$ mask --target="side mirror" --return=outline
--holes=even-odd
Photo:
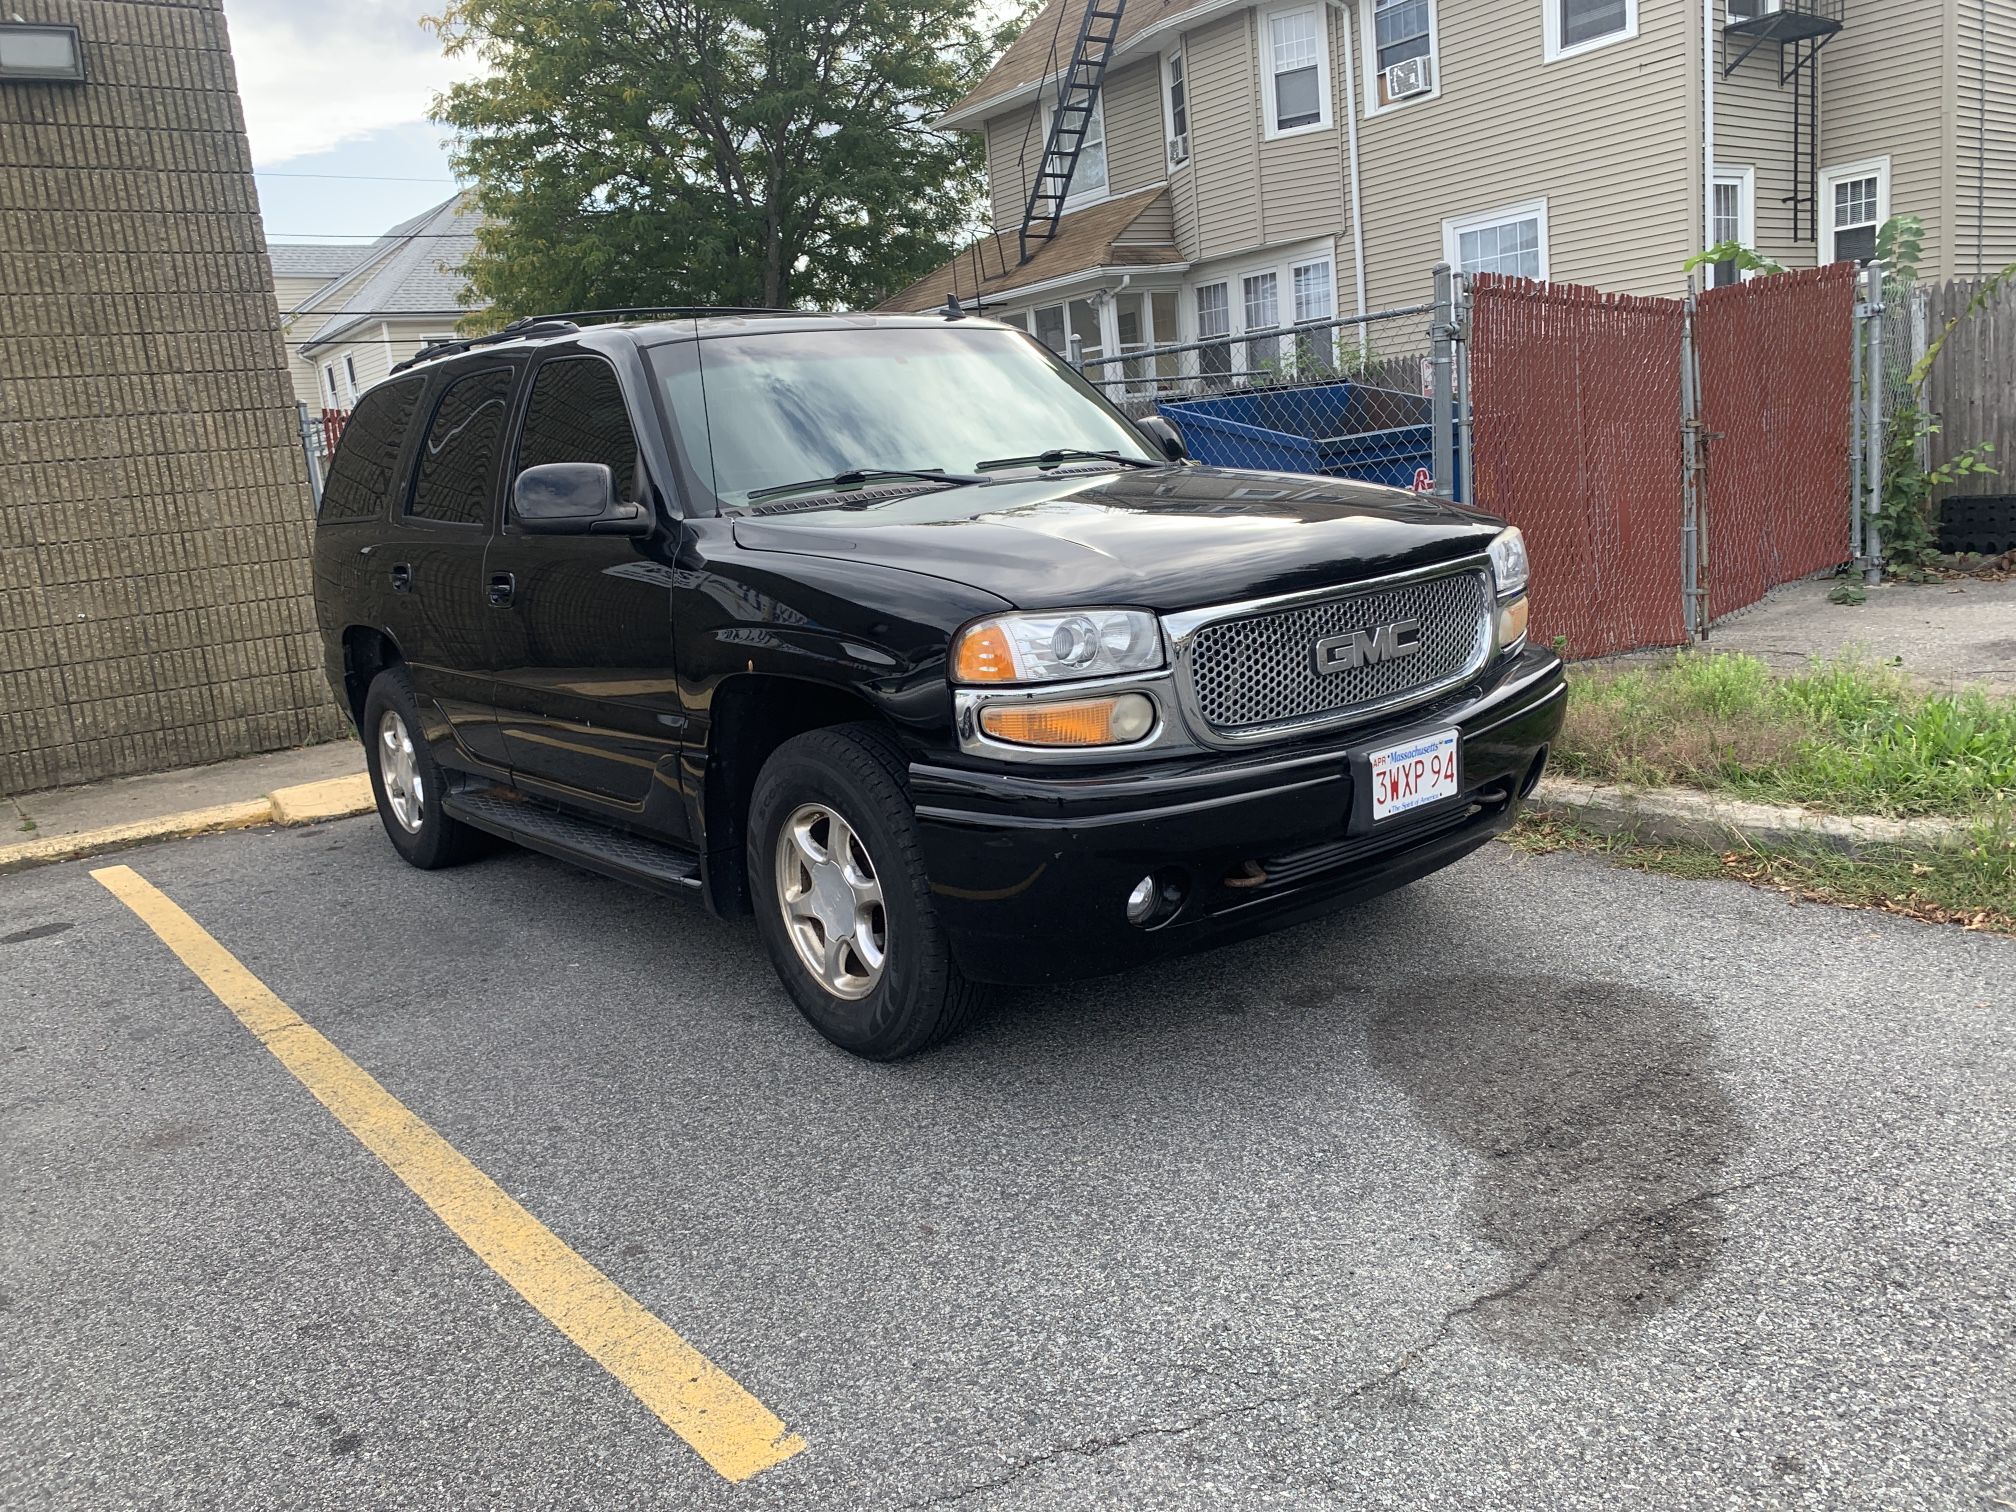
[[[1172,423],[1158,415],[1144,418],[1136,422],[1138,428],[1150,438],[1171,462],[1185,461],[1189,455],[1180,433]]]
[[[529,467],[518,474],[513,489],[513,514],[520,528],[529,534],[642,536],[650,533],[652,521],[644,504],[617,500],[612,468],[602,463],[558,462]]]

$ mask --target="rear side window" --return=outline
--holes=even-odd
[[[383,384],[362,396],[344,427],[340,441],[329,464],[318,518],[324,522],[364,521],[381,518],[396,481],[395,474],[408,429],[426,382],[420,377]]]
[[[506,410],[514,376],[510,368],[494,368],[464,375],[450,383],[437,404],[421,450],[409,515],[415,519],[451,524],[482,525],[490,520],[492,493]]]
[[[548,360],[537,369],[523,427],[515,470],[556,462],[594,462],[608,465],[614,475],[617,498],[636,501],[637,443],[614,369],[597,357]]]

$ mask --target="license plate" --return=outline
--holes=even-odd
[[[1438,732],[1369,753],[1373,821],[1381,821],[1443,799],[1456,797],[1459,791],[1457,730]]]

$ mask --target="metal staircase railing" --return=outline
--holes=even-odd
[[[1070,60],[1061,78],[1042,156],[1033,178],[1018,234],[1019,263],[1027,263],[1034,254],[1032,246],[1054,238],[1099,97],[1126,0],[1087,0]]]

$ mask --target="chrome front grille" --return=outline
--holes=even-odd
[[[1486,570],[1481,566],[1356,590],[1347,589],[1314,601],[1205,620],[1190,632],[1179,663],[1191,706],[1211,731],[1228,739],[1246,739],[1303,725],[1335,723],[1428,696],[1481,668],[1491,652],[1493,598]],[[1418,622],[1421,648],[1412,655],[1327,671],[1318,668],[1317,641],[1410,620]]]

